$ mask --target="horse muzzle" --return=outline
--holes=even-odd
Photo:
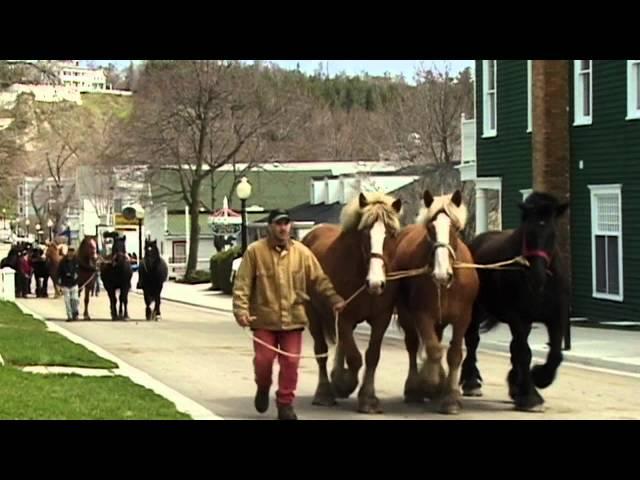
[[[365,283],[368,293],[372,295],[380,295],[384,293],[385,285],[385,281],[370,282],[368,279]]]
[[[432,276],[433,280],[435,284],[441,287],[449,288],[453,282],[453,272],[436,273],[434,272]]]

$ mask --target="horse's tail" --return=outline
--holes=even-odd
[[[312,300],[308,305],[307,313],[311,322],[317,322],[316,330],[320,331],[327,344],[332,345],[336,345],[336,329],[335,316],[327,306],[323,304],[319,305]]]

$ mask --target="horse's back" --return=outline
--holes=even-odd
[[[489,263],[501,261],[513,255],[513,249],[511,245],[511,238],[515,230],[510,229],[501,231],[490,231],[484,232],[476,236],[469,245],[470,252],[474,260],[479,263]]]
[[[310,249],[322,263],[322,259],[324,254],[335,240],[337,239],[341,232],[341,228],[339,226],[331,224],[321,224],[314,228],[302,239],[302,243]]]

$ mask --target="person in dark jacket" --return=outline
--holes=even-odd
[[[64,257],[61,261],[58,268],[58,282],[63,291],[64,300],[67,314],[67,321],[78,320],[79,293],[78,279],[79,267],[78,261],[75,255],[75,250],[69,247],[66,253],[66,245],[64,245],[63,250]]]

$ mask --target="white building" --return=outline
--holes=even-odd
[[[74,60],[72,61],[63,61],[53,63],[54,68],[61,82],[64,86],[72,86],[78,89],[80,93],[107,90],[107,78],[103,69],[95,69],[80,66],[79,61]]]

